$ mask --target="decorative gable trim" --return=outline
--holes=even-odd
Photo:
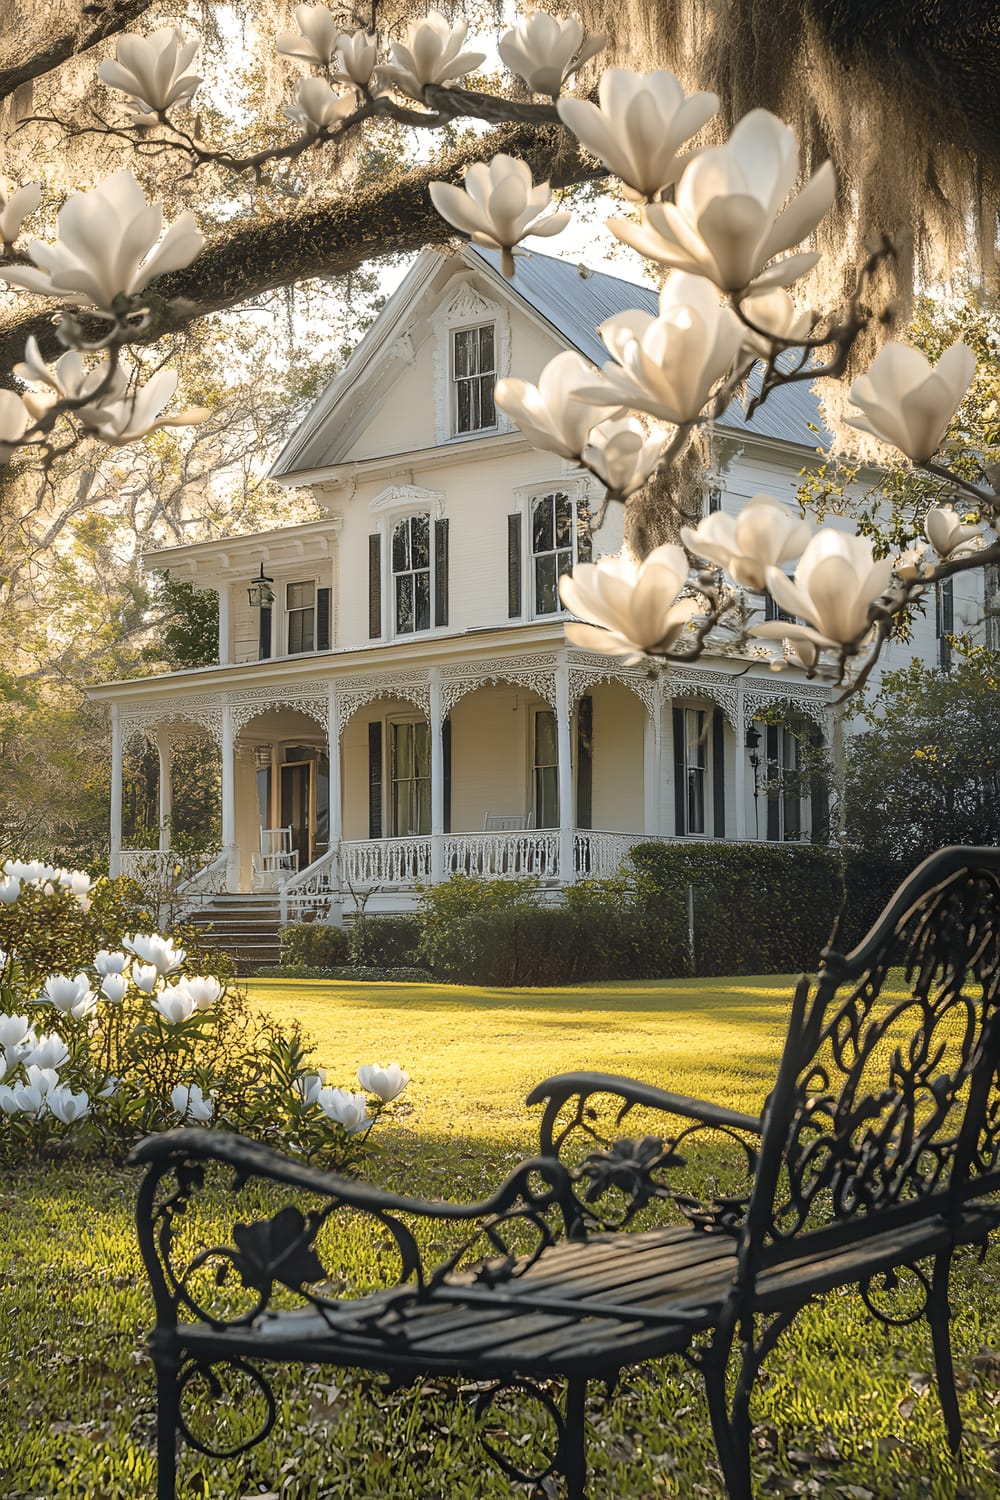
[[[378,513],[388,513],[412,510],[426,510],[431,514],[439,518],[444,516],[446,497],[444,492],[410,484],[394,484],[379,492],[369,503],[369,510]]]
[[[484,296],[467,274],[454,278],[454,290],[444,300],[435,320],[434,350],[435,440],[437,444],[480,438],[485,434],[481,431],[457,438],[452,427],[451,394],[451,357],[452,335],[457,328],[492,322],[494,326],[494,347],[497,379],[509,375],[511,354],[510,321],[508,309],[500,303]],[[511,431],[513,426],[498,408],[496,427],[489,430],[489,435]]]

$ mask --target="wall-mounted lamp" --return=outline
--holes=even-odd
[[[260,608],[268,608],[274,603],[275,595],[272,586],[274,580],[264,574],[262,562],[258,577],[251,582],[247,589],[248,599],[251,607]]]
[[[760,761],[758,750],[761,740],[761,734],[752,723],[746,732],[745,747],[748,752],[749,764],[755,773],[759,769]]]

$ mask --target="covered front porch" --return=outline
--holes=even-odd
[[[338,671],[334,660],[325,679],[294,680],[286,662],[267,684],[233,682],[197,693],[163,692],[138,704],[125,692],[111,701],[113,730],[112,871],[142,876],[171,866],[172,747],[192,731],[207,736],[217,751],[222,841],[185,886],[190,902],[221,892],[275,892],[287,917],[315,916],[337,922],[359,910],[402,910],[413,904],[418,887],[458,873],[492,878],[531,877],[543,890],[616,873],[633,844],[648,839],[804,838],[814,833],[806,800],[762,781],[746,742],[757,716],[784,702],[808,724],[811,737],[821,736],[829,716],[825,689],[727,670],[679,666],[658,677],[560,646],[553,649],[434,661],[405,670]],[[122,767],[126,753],[143,739],[157,745],[160,770],[160,836],[158,849],[123,848],[121,808]]]

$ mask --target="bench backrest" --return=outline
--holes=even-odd
[[[828,950],[816,982],[799,981],[778,1079],[767,1105],[759,1162],[742,1245],[745,1278],[782,1241],[812,1229],[857,1236],[889,1221],[959,1213],[964,1202],[1000,1187],[1000,1097],[995,1089],[1000,1045],[1000,849],[951,848],[932,856],[903,884],[864,941],[846,957]]]

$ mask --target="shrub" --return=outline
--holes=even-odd
[[[422,925],[419,917],[406,915],[372,917],[360,916],[349,930],[349,956],[352,965],[385,968],[413,966],[422,933]]]
[[[417,956],[435,972],[444,975],[455,949],[452,933],[454,925],[476,915],[509,910],[531,910],[535,908],[535,883],[529,879],[487,880],[477,877],[457,874],[437,885],[422,888],[419,892],[422,933]]]
[[[376,1103],[361,1093],[327,1087],[297,1026],[284,1031],[215,975],[204,971],[176,942],[152,932],[124,934],[114,948],[102,948],[80,963],[80,913],[96,922],[99,891],[84,874],[8,861],[0,872],[5,932],[24,940],[32,961],[26,965],[13,947],[0,954],[0,1157],[18,1158],[69,1143],[121,1159],[135,1141],[151,1131],[188,1123],[215,1123],[335,1166],[348,1163],[386,1102],[384,1074],[375,1069],[366,1084]],[[42,915],[49,923],[45,953],[72,960],[40,981],[35,970],[43,947],[32,926]]]
[[[427,983],[431,976],[426,968],[411,966],[339,966],[326,968],[303,965],[278,965],[274,966],[263,966],[256,971],[256,978],[293,978],[309,980],[331,980],[357,984],[370,982]]]
[[[349,956],[349,934],[345,928],[331,924],[315,923],[304,923],[285,926],[280,932],[280,958],[282,967],[303,965],[316,968],[330,968],[347,963]]]

